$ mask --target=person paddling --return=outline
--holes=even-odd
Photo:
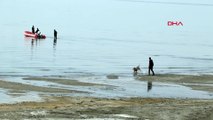
[[[35,33],[38,33],[40,30],[37,28]]]

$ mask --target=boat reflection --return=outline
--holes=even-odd
[[[32,37],[24,37],[24,39],[29,46],[29,43],[31,43],[31,48],[33,48],[35,46],[39,45],[39,42],[45,40],[43,39],[36,39]]]

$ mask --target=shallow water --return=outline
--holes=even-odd
[[[18,93],[10,93],[8,90],[0,89],[0,97],[1,97],[0,101],[1,105],[3,103],[11,104],[19,102],[23,102],[34,101],[42,101],[42,99],[38,94],[34,92]]]
[[[128,98],[132,97],[151,98],[176,98],[185,99],[189,98],[202,99],[213,99],[213,93],[209,92],[200,91],[196,90],[192,90],[191,88],[180,85],[168,83],[154,82],[144,81],[140,81],[136,80],[132,77],[119,77],[119,79],[107,79],[107,77],[97,76],[93,76],[87,77],[89,76],[82,77],[84,76],[78,77],[73,77],[72,79],[78,80],[82,82],[86,82],[102,84],[106,85],[104,86],[80,86],[64,85],[50,82],[40,81],[27,80],[23,80],[22,77],[14,77],[16,78],[10,77],[4,78],[5,80],[14,81],[19,83],[45,87],[55,88],[59,88],[71,90],[75,90],[80,91],[87,92],[89,93],[41,93],[43,92],[36,93],[35,91],[33,95],[38,97],[39,94],[45,95],[58,96],[79,96],[107,98]],[[28,94],[22,97],[22,98],[26,97],[30,97],[26,100],[32,101],[30,100],[35,100],[37,99],[32,99]],[[11,99],[11,101],[14,101],[21,102],[16,99]],[[4,100],[0,100],[0,102],[5,102]],[[6,98],[9,97],[8,95]],[[6,93],[5,91],[4,94]]]
[[[154,69],[156,73],[169,73],[194,74],[213,73],[213,44],[212,40],[213,36],[212,14],[213,8],[211,5],[181,5],[152,3],[128,0],[54,0],[54,2],[50,0],[29,0],[15,0],[11,1],[7,0],[1,0],[0,5],[0,11],[2,11],[0,22],[1,29],[0,30],[0,77],[11,76],[15,77],[30,76],[65,76],[71,78],[77,76],[91,76],[104,77],[109,74],[113,73],[123,77],[128,77],[132,76],[132,67],[141,65],[143,74],[147,74],[148,57],[152,57],[155,63]],[[47,35],[47,39],[43,40],[32,40],[28,38],[24,38],[23,33],[26,30],[31,30],[32,24],[39,28],[41,32]],[[167,21],[179,21],[183,22],[184,26],[172,27],[167,27]],[[189,0],[188,3],[209,4],[213,4],[210,0],[199,1]],[[53,28],[58,31],[59,38],[55,44],[53,41]],[[130,94],[130,96],[137,96],[147,90],[143,88],[135,87],[140,89],[134,94]],[[172,0],[171,2],[186,2],[182,0]],[[150,91],[145,96],[157,94]],[[152,83],[157,87],[157,83]],[[123,81],[118,84],[125,82]]]
[[[213,6],[198,6],[176,5],[161,4],[137,2],[129,0],[73,0],[69,1],[65,0],[56,0],[53,2],[49,0],[33,0],[29,1],[25,0],[16,0],[14,1],[2,0],[0,6],[0,11],[5,14],[1,14],[0,24],[1,28],[0,33],[0,56],[1,60],[0,65],[0,75],[69,75],[73,73],[83,73],[106,74],[110,73],[131,74],[132,67],[136,66],[140,64],[144,73],[147,73],[148,56],[150,56],[154,59],[155,65],[155,71],[159,73],[213,73],[213,50],[212,33],[213,25],[210,24],[213,20],[211,13]],[[23,33],[26,30],[31,30],[32,25],[39,27],[42,32],[48,36],[47,39],[34,41],[24,38]],[[175,27],[167,27],[167,20],[181,20],[185,26]],[[59,38],[54,46],[53,41],[53,28],[58,30]],[[207,4],[212,4],[212,1],[201,1]],[[187,1],[190,3],[192,2],[199,3],[199,1]],[[34,4],[39,4],[39,8],[37,5],[31,6]],[[181,3],[186,1],[177,1]],[[176,2],[174,0],[169,2]]]
[[[195,98],[202,99],[200,98],[209,99],[213,99],[213,94],[208,92],[193,90],[191,88],[180,85],[168,83],[154,82],[144,81],[140,81],[133,79],[135,78],[127,77],[121,77],[118,79],[108,79],[105,77],[87,77],[79,79],[84,82],[91,82],[103,84],[112,85],[113,86],[109,86],[96,88],[93,87],[86,90],[92,92],[91,96],[100,97],[106,97],[110,98],[117,97],[130,97],[159,98]]]

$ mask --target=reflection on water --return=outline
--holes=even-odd
[[[149,92],[152,88],[152,81],[147,81],[147,92]]]
[[[38,39],[32,39],[31,42],[31,50],[35,49],[33,48],[36,47],[38,46]]]
[[[56,47],[57,43],[57,38],[54,38],[53,43],[54,49]]]

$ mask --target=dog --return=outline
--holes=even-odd
[[[133,74],[136,75],[137,75],[138,71],[141,71],[140,66],[139,64],[137,67],[133,67]]]

